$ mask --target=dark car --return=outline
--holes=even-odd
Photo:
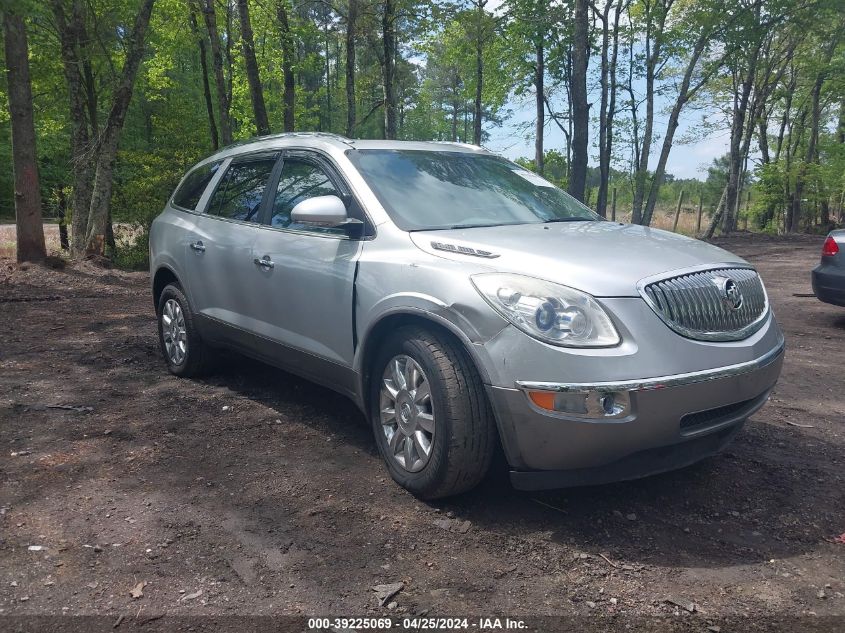
[[[823,245],[820,264],[812,272],[812,284],[815,295],[819,300],[831,304],[845,307],[845,229],[830,231]]]

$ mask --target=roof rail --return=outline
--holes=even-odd
[[[303,131],[299,132],[286,132],[257,136],[237,141],[222,148],[218,151],[222,151],[252,143],[269,140],[289,138],[306,137],[321,137],[333,139],[344,143],[350,145],[352,144],[352,140],[347,137],[334,133],[322,132]]]

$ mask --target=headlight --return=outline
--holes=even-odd
[[[470,277],[474,286],[490,305],[510,322],[524,332],[545,342],[568,347],[601,347],[614,346],[620,342],[620,337],[607,314],[592,296],[569,287],[523,275],[499,273],[482,273]]]

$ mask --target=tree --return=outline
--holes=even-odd
[[[472,25],[469,31],[469,38],[473,45],[475,66],[475,85],[473,109],[473,143],[479,146],[482,142],[482,133],[484,110],[483,104],[485,71],[485,50],[495,35],[496,27],[496,22],[487,11],[488,0],[471,0],[472,10],[471,19]]]
[[[630,27],[630,60],[628,79],[628,89],[630,96],[630,105],[636,135],[639,128],[637,117],[638,103],[633,91],[633,79],[635,71],[641,64],[635,61],[635,39],[638,32],[642,33],[643,59],[646,109],[641,138],[636,138],[634,142],[634,187],[632,217],[632,223],[642,223],[642,215],[646,186],[649,173],[648,168],[654,136],[653,132],[655,113],[656,84],[660,70],[665,62],[664,51],[667,33],[665,27],[675,0],[641,0],[641,6],[633,7],[628,12]],[[634,9],[642,12],[642,19],[637,19]]]
[[[283,80],[284,84],[283,94],[284,112],[284,132],[292,132],[295,128],[295,117],[296,91],[295,76],[293,71],[294,55],[294,43],[287,0],[277,0],[276,10],[281,43]]]
[[[83,76],[79,68],[91,68],[90,63],[82,63],[85,22],[83,0],[72,0],[72,9],[69,21],[61,0],[53,0],[53,7],[61,42],[60,54],[70,102],[69,117],[72,126],[71,141],[71,157],[73,168],[73,191],[71,201],[72,215],[71,238],[71,254],[80,255],[85,249],[95,164],[90,155],[89,117],[95,126],[93,110],[96,111],[93,94],[89,91],[88,102],[91,106],[86,113],[86,96],[83,85]],[[95,127],[94,134],[98,132]]]
[[[270,133],[270,129],[264,100],[263,89],[259,74],[256,58],[253,34],[249,13],[249,5],[248,0],[237,0],[238,11],[241,30],[241,40],[247,77],[253,109],[256,129],[259,135],[266,135]]]
[[[203,4],[203,13],[211,48],[213,72],[215,81],[217,98],[221,140],[224,146],[231,144],[233,140],[232,127],[230,115],[230,106],[226,81],[223,69],[223,54],[221,49],[214,0],[201,0]]]
[[[600,180],[596,206],[596,210],[602,217],[606,216],[606,211],[613,144],[614,120],[616,113],[617,84],[616,80],[619,48],[619,23],[622,12],[631,0],[606,0],[604,7],[601,11],[593,4],[593,10],[601,20],[602,28],[601,53],[601,98],[599,120],[599,158]],[[613,18],[609,17],[613,8]]]
[[[586,187],[588,138],[589,130],[589,105],[587,99],[587,72],[589,56],[589,17],[587,0],[575,0],[573,54],[572,99],[573,130],[572,145],[573,155],[568,188],[568,192],[579,201],[583,201]]]
[[[815,76],[810,93],[810,125],[805,160],[798,170],[795,180],[795,190],[786,230],[797,230],[802,212],[803,195],[806,182],[808,169],[818,163],[819,156],[817,151],[821,116],[820,99],[825,77],[829,70],[829,66],[839,41],[840,28],[837,28],[823,49],[821,55],[821,65]],[[824,223],[826,224],[830,221],[826,218]]]
[[[97,143],[97,154],[86,238],[86,253],[103,255],[105,251],[105,240],[107,225],[110,225],[110,209],[114,169],[120,136],[132,96],[136,75],[143,56],[146,32],[155,0],[143,0],[128,39],[127,50],[120,81],[116,89],[105,127]]]
[[[505,35],[512,58],[510,62],[517,96],[533,90],[535,116],[534,123],[534,168],[539,174],[544,174],[546,110],[559,125],[560,116],[552,110],[551,100],[546,85],[547,77],[556,83],[561,81],[561,58],[566,48],[566,39],[563,35],[564,6],[543,0],[507,0],[507,24]]]
[[[719,22],[713,20],[712,6],[710,11],[702,11],[694,5],[693,9],[682,15],[674,32],[675,49],[685,51],[679,57],[686,55],[684,70],[677,88],[677,95],[670,111],[657,164],[648,187],[644,210],[642,216],[642,223],[647,226],[651,223],[658,197],[665,175],[666,167],[680,120],[681,111],[706,86],[723,63],[725,52],[704,64],[699,64],[706,55],[710,43],[716,39]]]
[[[381,21],[383,82],[384,106],[384,138],[389,139],[397,139],[397,118],[398,106],[396,96],[395,76],[396,56],[397,50],[395,25],[396,19],[396,7],[395,0],[383,0]]]
[[[206,43],[206,37],[201,34],[198,27],[196,14],[198,14],[194,0],[188,0],[190,8],[189,20],[192,34],[196,38],[198,46],[202,80],[204,100],[208,117],[210,138],[211,138],[211,148],[216,151],[219,146],[219,140],[217,126],[215,120],[212,97],[208,75],[208,69]]]
[[[17,251],[17,262],[40,262],[46,255],[42,218],[40,189],[36,148],[36,140],[33,116],[33,107],[26,26],[23,17],[10,8],[3,10],[3,28],[9,109],[11,120]]]
[[[188,167],[220,145],[274,129],[344,132],[353,137],[434,140],[507,144],[494,130],[518,107],[531,111],[514,122],[516,130],[532,148],[525,163],[609,215],[610,193],[616,191],[617,211],[647,225],[685,187],[689,194],[696,185],[673,180],[668,172],[679,143],[716,132],[731,136],[724,185],[708,195],[708,205],[722,199],[713,229],[733,230],[751,188],[753,225],[768,230],[818,230],[839,218],[845,209],[845,67],[841,0],[560,0],[304,0],[156,0],[141,48],[132,35],[142,1],[110,0],[52,0],[28,4],[27,32],[43,213],[70,214],[72,253],[90,251],[140,263],[144,257],[143,231]],[[14,207],[13,173],[0,170],[0,214]],[[115,227],[130,222],[140,226],[138,244],[113,239],[112,214]],[[0,150],[11,156],[10,125],[0,112]],[[0,106],[5,110],[9,89],[0,81]]]
[[[347,117],[346,132],[347,136],[354,137],[357,123],[356,114],[355,76],[356,70],[356,46],[358,11],[358,0],[348,0],[345,41],[346,47],[346,70],[345,68]]]

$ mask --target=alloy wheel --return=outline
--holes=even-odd
[[[388,452],[398,465],[408,472],[417,472],[423,469],[431,457],[435,433],[435,419],[429,381],[419,364],[408,355],[399,355],[392,358],[387,364],[383,373],[380,391],[380,420],[387,443]]]
[[[163,308],[161,317],[162,327],[162,335],[166,354],[170,362],[175,365],[183,364],[187,354],[187,335],[184,315],[180,304],[174,299],[168,299]]]

